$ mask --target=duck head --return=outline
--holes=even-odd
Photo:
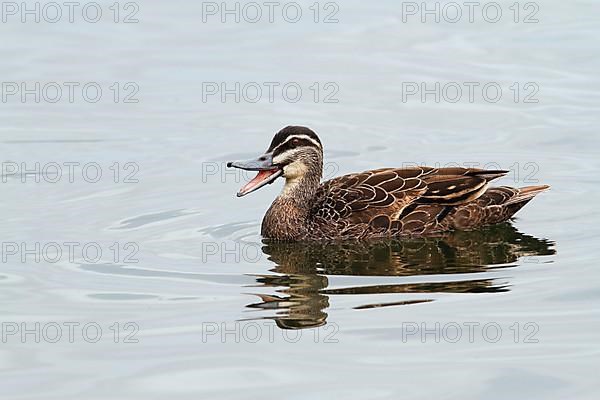
[[[241,188],[236,196],[240,197],[255,191],[264,186],[272,183],[279,177],[284,177],[286,181],[283,193],[288,193],[293,189],[309,183],[318,184],[321,178],[323,166],[323,151],[321,142],[315,132],[308,128],[300,126],[288,126],[276,133],[267,151],[259,157],[244,161],[236,161],[228,162],[226,166],[252,171],[258,171],[257,176]]]

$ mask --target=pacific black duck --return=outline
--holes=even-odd
[[[384,168],[341,176],[320,184],[323,170],[323,148],[319,137],[309,128],[298,126],[288,126],[276,134],[265,154],[253,160],[229,162],[227,166],[258,172],[257,176],[239,190],[237,196],[241,197],[275,181],[280,175],[286,179],[281,193],[274,201],[263,219],[261,233],[264,238],[287,241],[353,239],[413,236],[429,236],[452,230],[470,230],[506,221],[539,193],[550,187],[545,185],[514,188],[505,186],[489,187],[489,182],[505,175],[509,171],[454,167],[450,168],[416,167],[406,168]]]

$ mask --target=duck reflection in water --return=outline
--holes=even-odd
[[[274,274],[256,275],[258,287],[276,288],[277,295],[255,294],[262,301],[246,306],[250,308],[274,312],[275,315],[263,318],[273,319],[281,329],[294,329],[313,328],[326,324],[330,295],[344,294],[348,295],[406,293],[418,294],[439,293],[495,293],[509,291],[507,283],[499,283],[494,279],[470,279],[435,282],[397,284],[386,284],[328,289],[329,281],[327,276],[343,275],[350,276],[419,276],[442,274],[466,274],[490,271],[499,268],[515,267],[526,257],[545,256],[555,254],[553,242],[520,233],[509,222],[475,231],[467,232],[456,231],[434,238],[420,238],[401,240],[359,241],[331,243],[297,243],[264,241],[263,252],[277,265],[271,270]],[[359,309],[430,302],[432,298],[425,296],[421,299],[401,300],[391,303],[366,304],[354,308]],[[541,262],[536,258],[530,262]]]

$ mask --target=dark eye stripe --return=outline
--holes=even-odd
[[[295,144],[293,139],[280,145],[274,149],[273,154],[275,156],[279,155],[289,150],[302,147],[310,147],[318,149],[320,148],[311,141],[306,139],[297,139],[299,143]]]

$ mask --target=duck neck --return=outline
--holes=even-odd
[[[310,211],[315,195],[320,183],[320,178],[321,174],[317,172],[312,174],[306,174],[300,177],[287,177],[285,185],[281,193],[274,201],[263,219],[261,233],[263,237],[280,240],[299,240],[306,236],[308,232],[308,222]]]

